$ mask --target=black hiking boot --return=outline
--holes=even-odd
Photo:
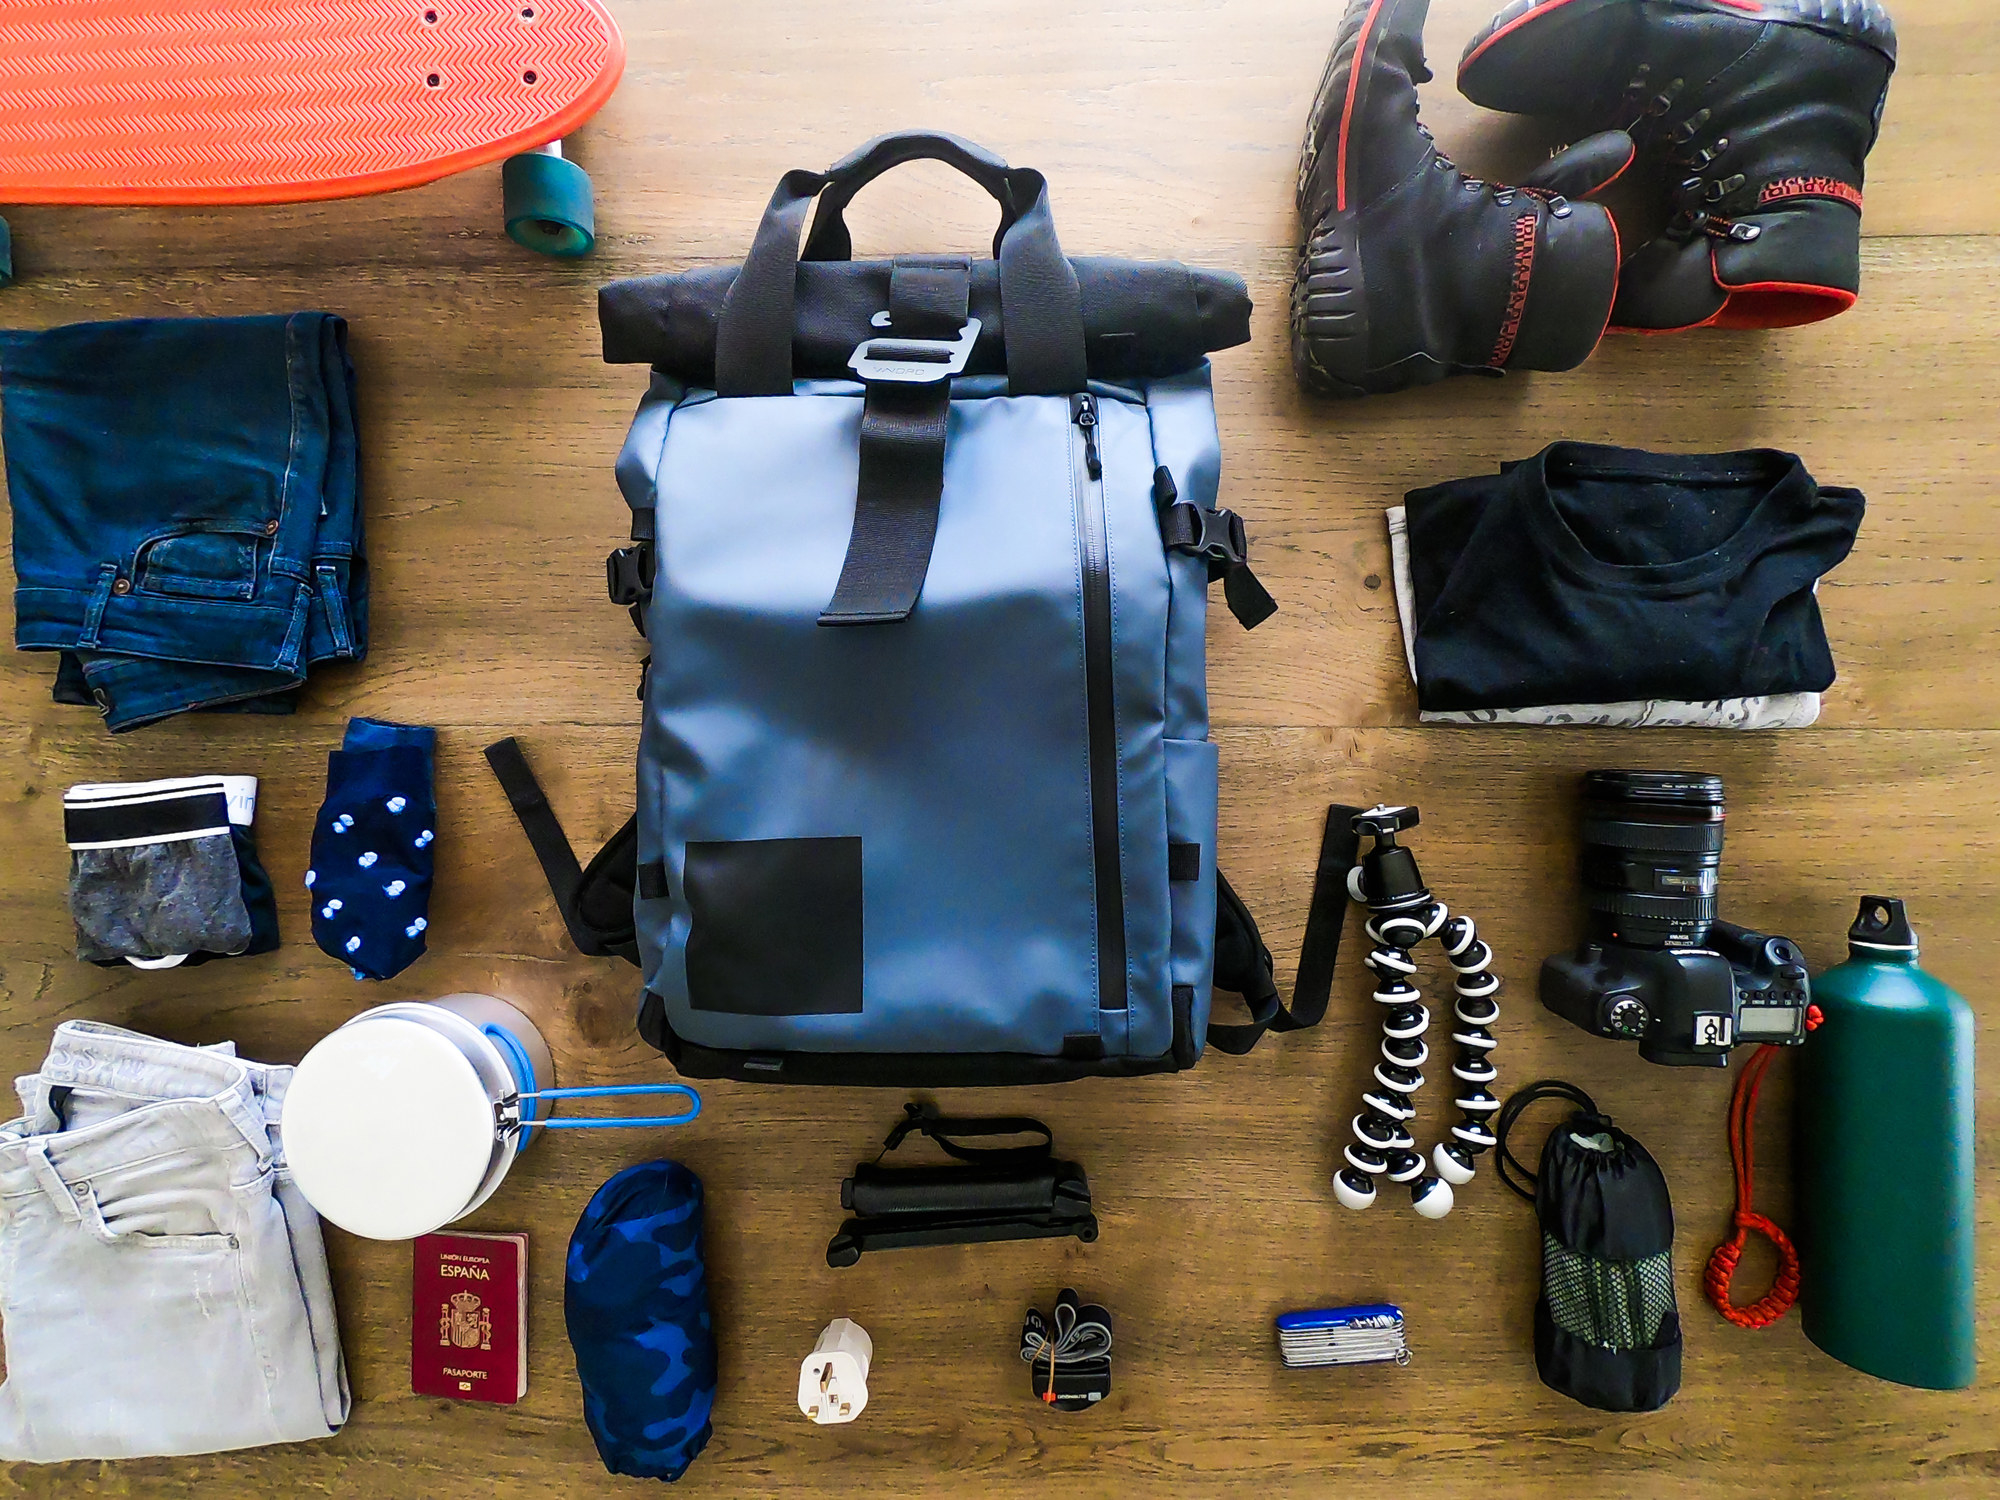
[[[1602,207],[1468,178],[1440,153],[1418,118],[1417,82],[1429,80],[1420,39],[1429,0],[1352,0],[1341,24],[1312,112],[1301,161],[1297,200],[1304,238],[1291,303],[1292,359],[1302,386],[1344,397],[1389,392],[1467,372],[1496,373],[1506,369],[1567,370],[1586,360],[1601,336],[1615,292],[1618,255],[1616,231]]]
[[[1893,26],[1877,0],[1515,0],[1470,42],[1460,65],[1458,86],[1476,104],[1559,122],[1574,130],[1627,132],[1670,217],[1661,235],[1638,248],[1624,264],[1612,325],[1628,330],[1665,331],[1694,327],[1767,328],[1802,325],[1845,311],[1858,294],[1863,162],[1876,137],[1896,50]],[[1532,173],[1527,180],[1545,188],[1561,179],[1561,171]],[[1600,139],[1576,147],[1609,153],[1614,147]]]

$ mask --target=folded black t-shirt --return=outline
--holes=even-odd
[[[1795,455],[1769,450],[1713,455],[1669,455],[1560,441],[1501,472],[1412,491],[1405,500],[1414,606],[1414,651],[1421,709],[1441,711],[1670,699],[1693,702],[1825,690],[1836,674],[1812,588],[1852,547],[1865,505],[1860,491],[1818,486]]]

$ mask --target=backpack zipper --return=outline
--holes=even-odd
[[[1101,482],[1102,471],[1101,460],[1096,439],[1098,416],[1095,397],[1086,393],[1075,398],[1074,420],[1083,437],[1085,466],[1088,479]]]
[[[1119,830],[1117,725],[1115,713],[1109,548],[1102,484],[1102,461],[1097,439],[1099,416],[1096,396],[1084,392],[1070,397],[1071,418],[1080,438],[1079,525],[1086,680],[1086,709],[1098,957],[1100,1011],[1127,1009],[1127,959]]]

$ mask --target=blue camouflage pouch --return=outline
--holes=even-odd
[[[705,1194],[699,1177],[678,1162],[660,1161],[629,1167],[604,1183],[582,1213],[570,1241],[566,1264],[565,1319],[582,1387],[585,1419],[609,1472],[676,1481],[709,1441],[718,1366],[701,1249]]]

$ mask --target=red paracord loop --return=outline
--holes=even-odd
[[[1763,1044],[1743,1067],[1731,1096],[1728,1131],[1736,1185],[1735,1234],[1712,1252],[1704,1273],[1704,1289],[1709,1301],[1724,1318],[1742,1328],[1765,1328],[1778,1321],[1795,1304],[1799,1290],[1799,1263],[1795,1247],[1781,1228],[1752,1207],[1754,1180],[1754,1121],[1761,1082],[1779,1048]],[[1739,1307],[1731,1302],[1731,1284],[1749,1234],[1754,1231],[1769,1239],[1778,1253],[1779,1267],[1769,1292],[1752,1303]],[[1816,1005],[1807,1007],[1806,1030],[1815,1030],[1824,1018]]]
[[[1795,1303],[1799,1288],[1799,1268],[1796,1250],[1784,1231],[1763,1215],[1738,1211],[1735,1216],[1736,1232],[1732,1239],[1718,1246],[1709,1259],[1704,1278],[1705,1293],[1721,1315],[1739,1327],[1766,1328],[1780,1319]],[[1769,1239],[1779,1254],[1780,1266],[1770,1290],[1755,1302],[1739,1307],[1731,1303],[1731,1284],[1749,1233],[1754,1230]]]

